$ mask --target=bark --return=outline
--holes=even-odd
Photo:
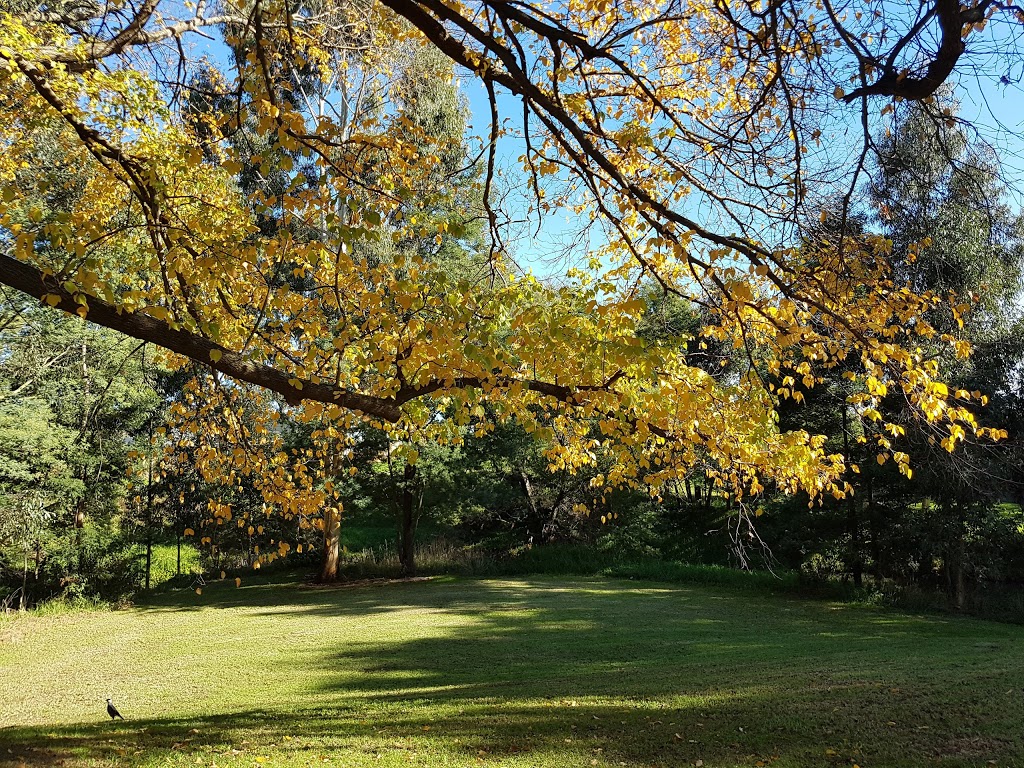
[[[336,581],[338,577],[338,570],[340,559],[340,517],[336,508],[328,506],[325,510],[324,523],[324,541],[319,581],[325,583]]]
[[[875,82],[857,89],[842,98],[847,103],[866,96],[882,96],[902,98],[908,100],[920,100],[932,95],[949,77],[966,48],[963,38],[965,25],[978,23],[985,18],[986,9],[993,5],[993,0],[985,0],[971,7],[961,4],[960,0],[935,0],[930,11],[921,17],[920,22],[896,42],[882,66],[875,68],[881,70],[881,75]],[[921,77],[908,76],[907,72],[898,70],[898,57],[907,46],[921,41],[925,27],[933,17],[937,20],[941,36],[938,48]],[[858,50],[853,50],[863,63],[867,63]]]
[[[863,564],[861,553],[860,525],[857,500],[853,493],[847,493],[847,531],[849,538],[848,566],[852,574],[855,587],[863,587]],[[851,459],[849,436],[848,412],[845,401],[842,405],[842,421],[844,452],[848,463]],[[848,468],[847,475],[849,480],[853,479]]]
[[[966,605],[966,557],[964,537],[962,527],[958,524],[956,533],[949,545],[947,552],[947,578],[950,598],[954,609],[961,612]],[[953,510],[947,510],[947,520],[952,517]]]
[[[83,322],[81,344],[81,368],[82,400],[79,439],[84,439],[88,428],[90,401],[90,380],[88,368],[88,347],[85,327]],[[84,560],[83,533],[85,521],[85,500],[84,495],[77,507],[75,515],[75,541],[78,565],[78,573],[82,575],[85,565]],[[81,480],[85,489],[87,483],[86,470],[83,465]]]
[[[956,565],[955,577],[954,606],[957,611],[963,611],[966,601],[966,579],[964,563],[962,557],[962,551]]]
[[[525,467],[519,467],[517,471],[517,478],[522,489],[526,500],[529,516],[528,530],[531,544],[535,539],[538,543],[544,540],[545,520],[536,502],[532,484]]]
[[[525,469],[521,466],[518,470],[518,478],[526,500],[531,517],[535,519],[539,516],[538,509],[534,497],[532,487],[532,483]]]
[[[75,541],[75,547],[78,565],[78,572],[82,573],[84,569],[84,547],[83,536],[85,516],[84,509],[84,499],[79,502],[74,515]]]
[[[860,526],[857,501],[852,494],[848,496],[847,525],[850,537],[850,567],[855,587],[863,587],[863,562],[861,554]]]
[[[401,494],[401,527],[399,547],[399,554],[402,576],[415,576],[415,554],[414,550],[417,504],[416,482],[417,478],[417,470],[415,465],[407,462],[404,467]]]
[[[933,559],[929,545],[924,545],[924,549],[921,553],[916,574],[918,584],[922,587],[929,586],[934,586]],[[922,501],[922,511],[924,519],[931,519],[931,502],[926,496]]]
[[[145,314],[129,312],[89,295],[87,316],[89,321],[185,356],[220,371],[233,378],[267,388],[284,396],[289,402],[297,403],[305,398],[363,412],[394,423],[400,416],[399,403],[392,399],[366,396],[329,385],[306,382],[296,387],[293,378],[284,372],[268,366],[258,364],[199,335],[171,327],[168,323]],[[74,315],[84,307],[54,278],[44,276],[41,271],[4,254],[0,254],[0,282],[41,300],[46,296],[56,296],[60,299],[55,307]],[[220,352],[219,360],[212,360],[210,352]]]
[[[873,493],[873,481],[869,473],[866,484],[867,494],[868,522],[870,528],[871,546],[871,553],[874,564],[874,577],[880,580],[885,572],[881,549],[881,537],[878,512]]]
[[[151,584],[151,571],[153,536],[152,532],[153,522],[153,458],[152,454],[153,446],[153,431],[152,416],[149,418],[149,453],[147,487],[146,516],[146,528],[147,532],[146,545],[145,589],[149,591]]]
[[[28,563],[28,551],[26,547],[24,551],[23,566],[23,579],[20,597],[19,600],[19,611],[24,611],[27,606],[27,593]]]

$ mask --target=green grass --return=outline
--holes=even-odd
[[[913,615],[722,588],[629,581],[532,577],[481,581],[443,579],[319,589],[293,585],[217,583],[196,594],[162,594],[150,605],[129,610],[20,617],[0,622],[0,752],[0,764],[39,766],[433,766],[688,766],[915,766],[1024,765],[1024,628],[965,619]],[[105,696],[112,695],[129,721],[110,723],[103,712]]]
[[[154,544],[151,572],[151,584],[154,588],[175,578],[177,573],[177,546],[173,544]],[[190,543],[182,543],[181,552],[181,572],[183,576],[198,573],[201,569],[201,559],[199,550]],[[144,563],[145,549],[140,544],[140,558]]]

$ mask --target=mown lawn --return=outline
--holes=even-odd
[[[1024,766],[1024,628],[963,619],[919,616],[730,590],[595,579],[530,578],[513,580],[439,580],[318,589],[295,585],[210,585],[201,596],[182,592],[133,610],[16,618],[0,624],[0,765],[83,766],[665,766]],[[125,723],[107,721],[103,701],[110,694],[128,719]]]

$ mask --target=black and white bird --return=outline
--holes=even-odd
[[[111,697],[106,699],[107,708],[107,712],[111,719],[115,719],[119,718],[124,720],[123,716],[119,712],[112,702]]]

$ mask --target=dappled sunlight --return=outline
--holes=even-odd
[[[124,612],[66,617],[0,649],[0,703],[3,721],[19,724],[0,731],[0,765],[115,765],[126,749],[137,765],[254,766],[257,756],[272,755],[271,765],[540,765],[706,766],[876,764],[963,764],[1021,754],[1022,629],[979,622],[956,622],[954,635],[942,621],[869,610],[833,611],[825,604],[754,594],[611,581],[537,579],[425,582],[331,589],[216,584],[202,594],[163,595],[159,604]],[[112,691],[130,720],[111,724],[88,697]],[[104,665],[93,649],[126,636],[132,640],[121,661]],[[101,665],[85,679],[71,674],[82,655]],[[75,639],[55,653],[56,637]]]

